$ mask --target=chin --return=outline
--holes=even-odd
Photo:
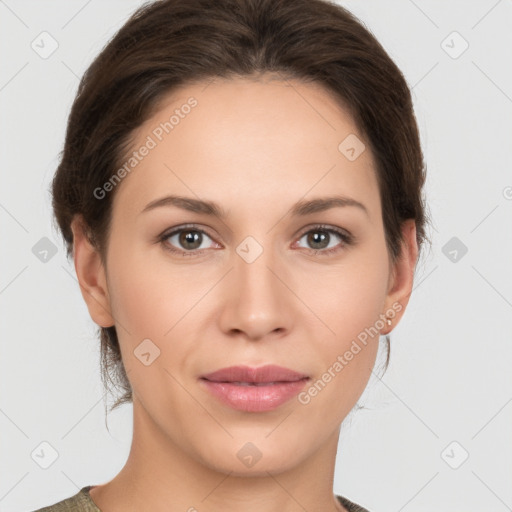
[[[302,460],[301,453],[298,446],[283,446],[283,441],[272,443],[262,435],[258,439],[255,435],[252,442],[247,440],[239,441],[231,439],[224,445],[216,443],[214,449],[208,453],[199,455],[205,465],[216,471],[240,477],[267,477],[268,473],[277,474],[287,471],[300,464]]]
[[[296,464],[283,464],[283,462],[275,461],[268,461],[264,462],[263,459],[259,461],[252,467],[246,467],[241,463],[234,461],[231,459],[220,461],[218,460],[205,462],[206,465],[216,472],[227,474],[234,477],[268,477],[269,473],[275,475],[288,471],[293,468]]]

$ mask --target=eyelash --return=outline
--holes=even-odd
[[[328,249],[306,249],[306,250],[322,256],[328,256],[341,250],[347,246],[354,244],[354,236],[340,229],[329,226],[320,224],[312,227],[301,233],[298,239],[299,240],[308,233],[318,231],[332,233],[336,234],[342,241],[340,246]],[[192,256],[198,256],[203,254],[208,249],[186,251],[173,248],[173,247],[166,242],[170,237],[183,231],[195,231],[207,235],[209,238],[214,239],[207,232],[197,227],[196,225],[191,224],[189,225],[182,226],[169,232],[164,233],[158,237],[158,241],[161,243],[165,250],[183,257]]]

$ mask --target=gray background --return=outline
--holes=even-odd
[[[434,245],[419,265],[415,286],[406,314],[392,333],[391,364],[383,379],[373,376],[360,402],[369,408],[350,415],[342,429],[335,479],[335,491],[375,511],[512,511],[512,350],[510,325],[512,301],[511,243],[512,195],[512,0],[451,1],[367,0],[339,2],[357,15],[376,36],[403,71],[412,89],[428,170],[426,192],[435,229],[429,232]],[[52,225],[49,186],[63,144],[66,119],[82,72],[141,1],[0,1],[0,131],[1,155],[0,222],[2,233],[0,291],[1,332],[0,469],[0,510],[14,512],[36,509],[75,494],[83,485],[103,483],[118,473],[127,458],[131,439],[131,404],[109,415],[106,430],[99,367],[99,343],[78,287],[72,262],[66,260],[63,243]],[[45,30],[58,42],[58,49],[44,59],[30,45],[40,44],[39,52],[51,50],[51,40],[40,41]],[[55,245],[56,254],[48,253],[44,262],[44,249]]]

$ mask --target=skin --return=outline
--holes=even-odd
[[[349,114],[319,85],[265,78],[257,80],[233,79],[185,86],[169,95],[159,111],[135,132],[133,148],[139,148],[155,127],[193,96],[199,103],[116,187],[105,267],[84,234],[79,216],[73,220],[75,268],[92,320],[102,327],[116,325],[123,359],[133,391],[133,441],[127,462],[115,479],[91,489],[91,498],[105,512],[147,510],[172,512],[188,510],[270,512],[345,510],[333,496],[333,477],[341,423],[359,399],[371,375],[378,349],[378,336],[373,337],[307,405],[294,398],[275,410],[263,413],[240,412],[221,403],[200,385],[198,376],[227,366],[277,364],[306,374],[316,381],[367,327],[373,326],[395,304],[402,306],[391,326],[379,324],[380,335],[388,334],[401,319],[409,299],[418,252],[414,220],[403,223],[404,245],[400,260],[393,266],[386,247],[374,161],[368,146],[355,161],[349,161],[337,147],[351,133],[363,140]],[[140,213],[149,202],[170,194],[215,201],[227,211],[226,219],[167,206]],[[288,213],[297,201],[341,194],[363,202],[368,212],[349,206],[293,217]],[[339,249],[325,256],[307,233],[317,234],[316,223],[348,230],[357,240],[348,246],[333,232],[323,247]],[[191,222],[208,232],[197,245],[182,245],[177,235],[159,243],[158,235]],[[133,354],[138,345],[148,337],[160,350],[160,355],[147,367]],[[248,235],[257,240],[264,252],[250,264],[235,251]],[[261,452],[261,459],[250,468],[241,463],[236,453],[249,441]],[[203,250],[202,254],[183,257],[165,250],[166,245],[182,251]]]

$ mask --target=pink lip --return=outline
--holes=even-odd
[[[258,368],[253,368],[246,366],[235,366],[219,370],[203,376],[199,379],[206,388],[210,392],[224,403],[236,409],[248,412],[260,412],[272,410],[283,404],[299,393],[309,379],[308,376],[283,367],[272,365],[268,365]]]

